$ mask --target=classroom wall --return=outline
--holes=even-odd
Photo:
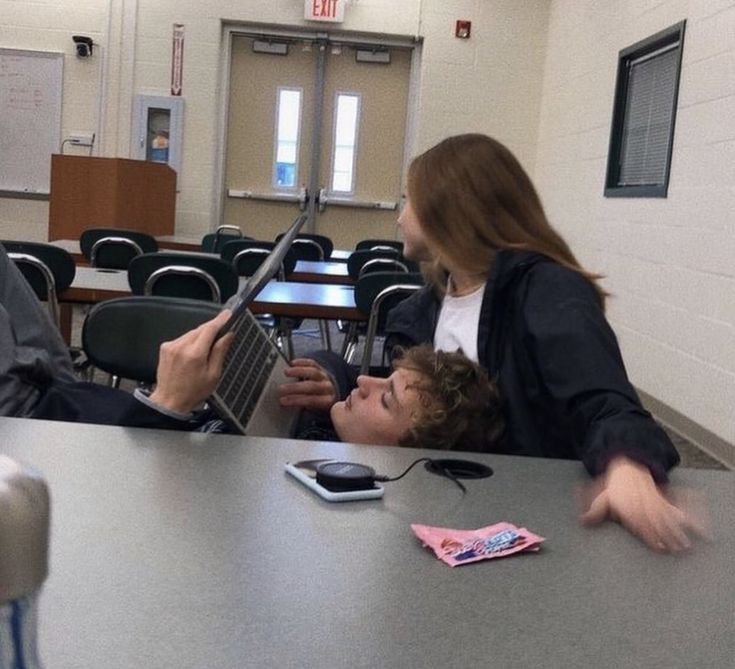
[[[607,311],[619,338],[633,384],[733,445],[735,441],[735,229],[732,223],[735,200],[733,173],[735,158],[735,6],[734,0],[628,0],[619,2],[554,0],[551,5],[536,168],[537,183],[551,220],[567,238],[585,266],[607,275],[603,285],[613,294]],[[603,198],[618,51],[682,20],[687,19],[669,191],[667,199]]]
[[[176,233],[198,237],[216,226],[217,196],[213,191],[221,155],[217,146],[219,114],[222,98],[219,88],[222,22],[251,22],[314,27],[303,20],[303,0],[212,0],[204,4],[196,0],[41,0],[34,3],[0,0],[0,25],[0,42],[3,46],[60,50],[68,54],[65,64],[63,131],[99,129],[98,155],[129,157],[130,153],[132,98],[137,93],[167,95],[170,87],[172,23],[183,23],[186,31],[183,69],[184,127],[183,163],[178,185]],[[325,28],[424,37],[419,86],[415,98],[414,148],[417,152],[449,134],[470,130],[494,134],[510,145],[529,170],[533,170],[541,93],[541,84],[549,0],[493,0],[403,0],[352,0],[346,8],[345,24]],[[0,198],[0,227],[5,235],[45,240],[48,204]],[[71,34],[88,34],[103,47],[95,58],[84,62],[74,57]],[[472,20],[472,38],[465,41],[453,37],[456,19]],[[103,104],[97,108],[97,97],[102,96]]]
[[[106,31],[108,2],[104,0],[36,0],[29,2],[14,0],[0,0],[0,47],[62,52],[66,54],[64,61],[64,92],[62,106],[62,138],[72,131],[95,131],[99,110],[100,62],[99,53],[89,59],[77,59],[74,54],[74,45],[71,39],[72,34],[90,35],[96,43]],[[0,198],[0,237],[40,240],[47,239],[48,215],[48,202],[23,199]],[[84,154],[89,150],[70,146],[66,152]]]

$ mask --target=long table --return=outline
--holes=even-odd
[[[731,667],[735,644],[735,479],[733,473],[685,469],[674,473],[673,484],[697,487],[708,496],[716,540],[682,557],[656,555],[614,523],[587,530],[579,524],[571,490],[586,478],[580,463],[460,453],[494,467],[493,478],[466,482],[466,496],[452,482],[417,467],[401,480],[387,484],[384,500],[333,504],[322,501],[283,472],[285,461],[324,457],[363,462],[388,475],[397,475],[416,458],[437,454],[430,451],[82,425],[0,418],[0,452],[35,465],[49,481],[52,503],[51,572],[40,599],[40,648],[48,667],[66,669],[152,667],[159,669],[223,669],[260,667],[559,667],[585,669]],[[547,537],[539,552],[449,569],[411,534],[410,523],[475,529],[504,519]]]
[[[282,282],[272,281],[264,287],[251,306],[252,313],[269,313],[286,316],[325,319],[339,319],[361,321],[367,320],[367,316],[357,309],[354,299],[354,288],[350,286],[286,281]],[[74,280],[69,288],[59,293],[60,303],[94,303],[115,297],[119,297],[131,294],[126,271],[108,270],[85,267],[77,267]]]

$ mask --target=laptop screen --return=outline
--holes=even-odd
[[[240,292],[236,301],[232,306],[232,315],[219,332],[218,339],[233,328],[244,312],[260,291],[278,272],[287,253],[301,228],[307,219],[307,214],[299,216],[276,244],[273,249],[257,270],[247,281]]]

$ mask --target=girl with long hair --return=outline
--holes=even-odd
[[[679,551],[691,546],[686,532],[700,530],[696,522],[667,499],[661,486],[680,459],[669,438],[642,406],[627,376],[615,335],[604,317],[606,295],[598,275],[583,268],[559,233],[550,225],[532,182],[512,153],[498,141],[479,133],[449,137],[414,159],[409,167],[407,200],[398,221],[403,234],[405,257],[422,263],[428,284],[391,310],[386,323],[387,353],[430,342],[436,350],[459,350],[486,369],[498,388],[506,429],[502,437],[487,445],[486,451],[519,455],[580,459],[598,484],[582,520],[595,523],[608,517],[619,521],[657,551]],[[343,390],[331,370],[319,369],[291,387],[283,402],[313,406],[332,403]]]

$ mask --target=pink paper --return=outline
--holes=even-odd
[[[434,551],[437,557],[453,567],[482,560],[502,557],[521,552],[537,552],[544,539],[524,528],[519,528],[510,523],[502,522],[474,530],[463,530],[435,527],[413,523],[411,527],[416,536],[428,547]]]

